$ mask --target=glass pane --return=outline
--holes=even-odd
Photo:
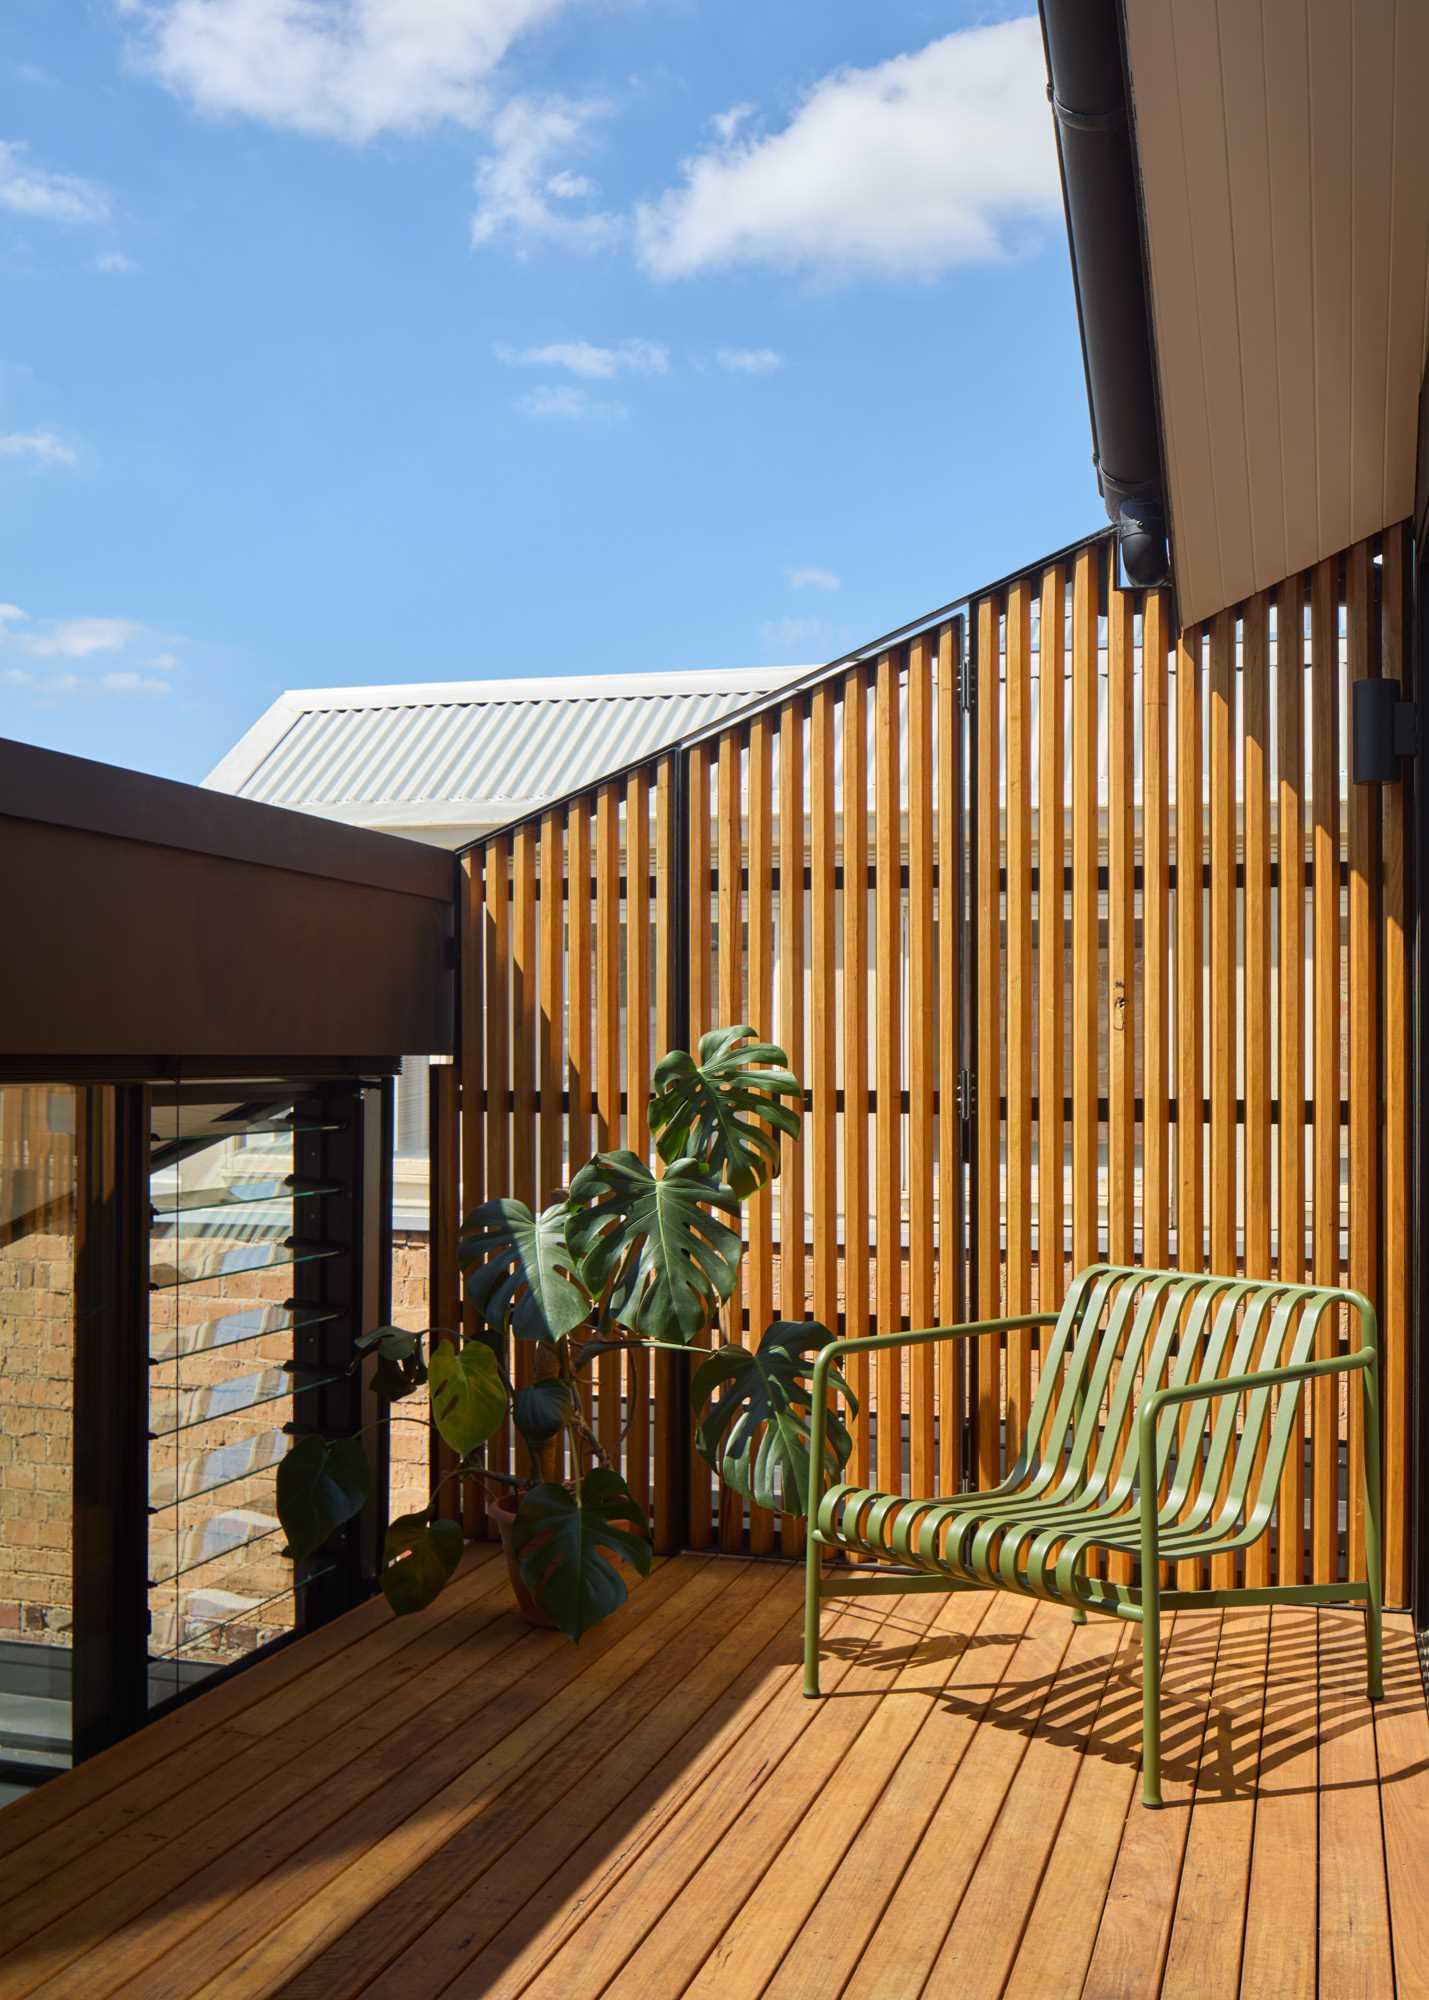
[[[306,1128],[290,1101],[227,1104],[155,1101],[151,1158],[149,1474],[149,1692],[152,1705],[293,1630],[297,1617],[294,1571],[276,1515],[276,1468],[291,1446],[294,1394],[320,1377],[294,1368],[294,1332],[331,1315],[298,1305],[291,1295],[295,1266],[341,1252],[295,1239],[297,1206],[333,1189],[295,1174],[295,1139]]]
[[[78,1091],[68,1086],[0,1086],[0,1468],[0,1763],[0,1799],[10,1797],[13,1782],[69,1765],[71,1744],[73,1399]]]

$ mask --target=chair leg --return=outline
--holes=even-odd
[[[1142,1804],[1154,1808],[1162,1805],[1160,1762],[1160,1657],[1159,1599],[1155,1587],[1142,1593],[1143,1757]]]
[[[1367,1690],[1370,1701],[1378,1701],[1384,1698],[1383,1675],[1382,1594],[1373,1578],[1370,1584],[1370,1596],[1366,1606]]]
[[[811,1525],[806,1544],[806,1567],[804,1621],[804,1670],[803,1693],[807,1698],[817,1698],[821,1695],[819,1666],[821,1545],[816,1541]]]

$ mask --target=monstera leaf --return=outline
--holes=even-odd
[[[570,1385],[556,1376],[516,1389],[513,1401],[515,1426],[522,1436],[531,1445],[539,1448],[557,1435],[563,1425],[579,1413]]]
[[[311,1555],[325,1542],[335,1529],[359,1513],[372,1492],[371,1472],[361,1438],[346,1438],[332,1443],[312,1434],[300,1440],[279,1463],[276,1475],[276,1507],[290,1555],[298,1561]]]
[[[447,1520],[430,1521],[424,1513],[400,1516],[389,1524],[384,1542],[384,1564],[381,1579],[382,1591],[395,1615],[406,1615],[422,1610],[439,1595],[460,1561],[465,1540],[460,1523]]]
[[[466,1218],[458,1245],[458,1261],[467,1275],[467,1293],[494,1331],[503,1332],[508,1324],[519,1337],[558,1342],[583,1322],[590,1312],[591,1301],[575,1272],[575,1261],[567,1242],[568,1207],[563,1203],[552,1204],[537,1219],[522,1201],[503,1199],[483,1203]]]
[[[701,1453],[728,1485],[770,1511],[807,1515],[810,1485],[811,1384],[814,1358],[834,1336],[819,1323],[776,1321],[767,1329],[756,1352],[734,1345],[721,1348],[699,1368],[690,1387],[697,1418],[696,1439]],[[824,1461],[825,1477],[836,1478],[851,1453],[851,1438],[835,1407],[826,1414]],[[828,1381],[855,1414],[857,1406],[842,1376],[831,1370]]]
[[[643,1576],[648,1574],[652,1555],[644,1512],[616,1472],[599,1466],[585,1475],[577,1495],[555,1483],[538,1484],[523,1495],[511,1532],[525,1587],[562,1630],[575,1641],[626,1601],[626,1581],[610,1557],[617,1556]]]
[[[739,1203],[697,1159],[674,1160],[658,1179],[634,1153],[621,1151],[599,1155],[580,1170],[571,1183],[570,1244],[579,1256],[582,1280],[596,1294],[611,1286],[610,1315],[629,1330],[652,1339],[691,1342],[704,1332],[717,1316],[719,1305],[733,1290],[741,1249],[740,1237],[711,1211],[738,1216]]]
[[[484,1342],[470,1341],[458,1350],[450,1339],[443,1339],[433,1352],[429,1366],[431,1415],[442,1441],[463,1458],[493,1435],[507,1413],[507,1392],[496,1359]]]
[[[687,1155],[705,1161],[741,1199],[749,1197],[780,1171],[779,1132],[798,1139],[802,1114],[779,1100],[792,1095],[802,1103],[803,1090],[781,1047],[757,1041],[749,1025],[713,1030],[701,1037],[697,1062],[686,1050],[671,1050],[657,1066],[647,1118],[661,1157],[668,1161]]]
[[[353,1345],[359,1358],[375,1352],[377,1359],[373,1380],[375,1391],[390,1401],[402,1400],[427,1381],[427,1369],[422,1353],[422,1334],[384,1325],[360,1336]]]

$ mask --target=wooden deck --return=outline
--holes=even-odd
[[[1373,1716],[1363,1696],[1362,1623],[1350,1612],[1178,1613],[1168,1639],[1166,1810],[1146,1813],[1135,1802],[1140,1691],[1134,1633],[999,1595],[844,1601],[825,1613],[828,1700],[804,1701],[797,1672],[799,1575],[777,1564],[683,1557],[661,1563],[624,1612],[579,1648],[516,1621],[499,1565],[483,1550],[430,1614],[398,1623],[377,1603],[298,1643],[0,1815],[0,1994],[148,2000],[525,1995],[527,2000],[694,1995],[916,2000],[916,1996],[1276,1996],[1429,1995],[1429,1723],[1407,1620],[1390,1620],[1387,1700]]]

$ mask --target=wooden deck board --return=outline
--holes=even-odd
[[[1185,1611],[1168,1622],[1164,1810],[1138,1806],[1139,1666],[1136,1632],[1004,1595],[841,1600],[825,1608],[825,1701],[804,1701],[798,1673],[799,1573],[780,1564],[681,1555],[661,1563],[627,1610],[578,1649],[517,1622],[496,1563],[476,1553],[452,1596],[405,1624],[370,1606],[281,1652],[0,1816],[7,1870],[0,1907],[0,2000],[34,1994],[174,2000],[476,2000],[766,2000],[939,2000],[939,1996],[1206,1996],[1429,1996],[1429,1918],[1421,1888],[1429,1835],[1429,1719],[1408,1619],[1388,1619],[1385,1703],[1366,1702],[1362,1619],[1346,1611]]]

